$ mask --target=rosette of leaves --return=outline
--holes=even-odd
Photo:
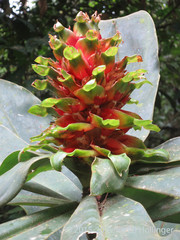
[[[8,204],[21,206],[28,213],[25,217],[5,223],[0,226],[0,239],[60,239],[64,240],[73,239],[163,239],[159,234],[172,232],[172,228],[178,228],[178,224],[156,229],[152,221],[160,220],[179,224],[180,191],[178,186],[180,178],[178,164],[180,157],[179,138],[173,139],[155,149],[149,149],[143,144],[144,137],[137,138],[142,129],[159,131],[158,127],[152,124],[150,120],[141,120],[141,110],[143,115],[147,106],[142,107],[139,114],[131,112],[136,101],[130,98],[132,91],[138,97],[139,87],[146,88],[147,93],[151,86],[144,75],[146,71],[142,68],[129,71],[129,67],[137,62],[137,67],[142,61],[141,55],[125,56],[120,60],[115,61],[115,56],[119,57],[118,47],[121,42],[120,33],[115,30],[114,35],[107,38],[102,37],[98,28],[99,16],[95,14],[90,18],[85,14],[81,12],[77,15],[73,30],[67,29],[58,22],[53,26],[57,36],[50,36],[50,44],[56,60],[40,57],[35,60],[37,64],[33,65],[33,69],[39,74],[47,78],[43,80],[36,80],[32,85],[40,90],[49,89],[54,96],[41,102],[26,90],[6,81],[1,81],[3,112],[1,116],[1,128],[2,142],[5,146],[2,160],[5,158],[0,167],[0,201],[1,205]],[[129,29],[141,31],[137,22],[152,31],[152,40],[156,40],[152,20],[146,12],[138,12],[127,17],[111,21],[114,30],[120,21],[132,42],[133,34],[129,36]],[[180,231],[176,230],[164,239],[178,239]],[[146,95],[144,99],[148,106],[154,104],[154,97]],[[151,74],[158,82],[157,65],[153,65]],[[29,137],[37,144],[27,146]],[[28,114],[27,109],[31,106],[29,112],[45,118],[41,118]],[[136,130],[135,136],[128,134],[130,129]],[[14,97],[14,102],[10,101],[9,95]],[[152,53],[147,61],[152,62]],[[124,109],[128,103],[131,109]],[[3,94],[4,89],[8,90],[8,94]],[[144,50],[144,56],[148,47],[148,43]],[[105,21],[105,26],[111,23]],[[111,28],[105,30],[107,34]]]

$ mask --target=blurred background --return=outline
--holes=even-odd
[[[48,33],[53,34],[52,27],[57,18],[65,27],[71,26],[76,15],[80,10],[86,12],[90,15],[97,11],[102,14],[102,19],[110,19],[127,15],[140,10],[145,10],[150,13],[155,23],[159,42],[159,52],[161,75],[160,83],[155,106],[154,117],[154,121],[162,130],[158,133],[151,133],[146,141],[147,147],[154,147],[163,142],[169,139],[180,135],[180,43],[180,0],[98,0],[94,1],[80,0],[59,0],[0,0],[0,77],[26,87],[40,98],[43,99],[47,93],[43,93],[37,92],[31,87],[31,83],[37,78],[37,74],[32,70],[31,65],[36,57],[40,55],[51,57],[52,55],[48,42]]]

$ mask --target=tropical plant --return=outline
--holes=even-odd
[[[159,131],[158,127],[149,120],[142,120],[142,118],[152,118],[153,107],[159,78],[157,55],[157,41],[152,20],[146,12],[142,11],[126,17],[100,23],[101,35],[98,28],[100,17],[95,13],[91,18],[81,11],[76,17],[76,22],[72,31],[58,22],[54,26],[57,36],[49,35],[49,42],[56,60],[40,56],[36,58],[33,70],[47,79],[35,80],[33,86],[40,90],[48,89],[52,92],[53,97],[40,101],[25,89],[7,81],[0,80],[3,111],[1,115],[1,136],[4,150],[1,157],[2,163],[0,167],[1,194],[0,201],[2,206],[6,204],[19,205],[26,210],[27,216],[0,225],[0,239],[60,239],[64,240],[77,239],[162,239],[159,234],[170,233],[165,239],[178,239],[180,232],[171,230],[179,225],[174,225],[170,228],[156,228],[152,221],[166,221],[174,223],[180,223],[178,216],[180,208],[178,181],[180,177],[178,164],[180,159],[180,151],[178,147],[180,138],[173,139],[154,149],[148,149],[143,143],[150,130]],[[122,40],[118,28],[122,32],[124,43],[118,53],[118,47]],[[29,145],[29,138],[38,144]],[[42,117],[33,116],[28,113],[37,115]],[[145,73],[150,81],[145,78]]]
[[[159,46],[159,53],[161,68],[161,79],[157,94],[154,112],[154,120],[162,130],[158,133],[151,131],[146,142],[147,146],[154,147],[171,138],[179,136],[180,103],[179,96],[180,83],[179,78],[180,73],[179,66],[180,62],[179,53],[180,33],[179,35],[180,15],[179,0],[148,1],[142,0],[143,1],[131,0],[127,1],[123,0],[108,0],[104,1],[100,0],[91,1],[77,0],[73,2],[68,0],[54,0],[44,1],[40,0],[36,1],[29,8],[30,1],[18,0],[14,1],[4,0],[0,0],[0,26],[1,30],[0,47],[1,56],[0,61],[0,78],[7,79],[24,87],[31,91],[42,100],[49,93],[45,91],[37,91],[30,86],[36,77],[36,75],[31,66],[35,56],[41,55],[46,56],[51,56],[51,50],[48,44],[48,33],[53,33],[52,26],[57,18],[66,26],[73,26],[73,20],[79,10],[93,14],[95,10],[102,14],[101,20],[122,17],[134,12],[141,10],[146,10],[153,18],[157,31]]]

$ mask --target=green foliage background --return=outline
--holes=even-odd
[[[150,13],[155,23],[157,31],[159,44],[159,51],[161,75],[159,90],[157,96],[154,118],[154,123],[158,124],[162,130],[160,133],[152,133],[146,141],[148,146],[153,147],[166,140],[180,135],[179,120],[180,122],[180,42],[180,1],[176,0],[98,0],[94,1],[76,0],[72,1],[68,0],[40,0],[34,1],[18,0],[14,1],[0,0],[0,77],[24,86],[32,91],[31,84],[38,76],[33,72],[31,65],[36,57],[40,55],[52,57],[50,49],[48,45],[48,34],[53,33],[52,26],[57,19],[67,27],[72,25],[74,19],[78,11],[81,10],[91,15],[96,10],[102,14],[102,19],[109,19],[124,16],[139,10],[145,10]],[[36,95],[42,99],[46,96],[35,92]],[[28,2],[34,2],[33,8],[28,7]]]

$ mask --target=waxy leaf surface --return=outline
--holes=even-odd
[[[20,218],[19,220],[16,219],[0,225],[0,238],[1,240],[10,239],[16,240],[35,239],[41,240],[45,239],[56,231],[62,228],[63,226],[69,218],[71,214],[72,213],[68,211],[72,208],[73,204],[69,205],[68,204],[65,206],[61,206],[53,208],[43,210],[34,214]]]
[[[0,123],[6,127],[20,138],[29,143],[29,138],[40,133],[48,127],[50,121],[50,117],[44,118],[38,117],[28,113],[28,109],[33,105],[41,103],[39,102],[41,101],[30,92],[24,88],[11,82],[3,80],[0,80],[0,109],[1,107],[0,116]]]
[[[117,30],[120,32],[124,43],[119,45],[119,48],[116,60],[117,61],[121,60],[124,56],[131,56],[137,54],[142,56],[144,62],[137,63],[133,63],[129,64],[127,70],[130,71],[134,71],[138,69],[143,69],[147,70],[146,78],[154,85],[145,84],[141,89],[135,89],[131,96],[131,97],[139,101],[138,105],[133,104],[124,106],[124,109],[130,111],[135,112],[141,116],[144,120],[148,120],[152,119],[153,115],[154,105],[158,84],[159,80],[159,73],[158,50],[158,44],[157,39],[156,32],[153,21],[151,17],[146,11],[140,11],[124,17],[109,20],[101,21],[99,25],[102,37],[111,37],[115,35]],[[128,134],[132,134],[144,140],[145,140],[149,133],[148,130],[143,129],[140,131],[129,130]]]
[[[173,240],[173,236],[168,236],[168,239],[160,237],[152,221],[148,215],[146,211],[140,203],[134,201],[129,199],[122,196],[116,196],[108,199],[104,202],[101,210],[101,214],[99,213],[96,199],[93,197],[88,197],[84,198],[62,230],[61,240],[81,240],[88,239],[85,237],[85,233],[90,234],[95,234],[96,238],[94,239],[103,240],[109,239],[114,240],[122,240],[126,239],[137,240],[159,240],[163,239],[165,240],[169,239]]]
[[[126,186],[132,187],[133,188],[142,189],[167,195],[175,197],[180,197],[180,167],[175,167],[177,168],[172,168],[152,173],[139,176],[133,176],[128,178],[126,184]]]

